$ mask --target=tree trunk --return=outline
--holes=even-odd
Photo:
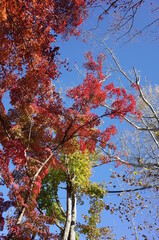
[[[77,212],[76,203],[77,202],[76,195],[75,193],[72,193],[72,209],[71,224],[70,233],[69,240],[75,240],[75,233],[76,219]]]
[[[72,198],[71,194],[72,196],[71,191],[71,183],[68,179],[67,186],[67,210],[66,217],[66,221],[64,229],[63,238],[61,239],[66,240],[68,240],[69,234],[70,232],[71,222],[72,206],[72,200],[71,196]]]

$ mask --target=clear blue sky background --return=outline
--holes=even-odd
[[[120,62],[120,64],[125,71],[132,70],[132,66],[135,66],[140,73],[141,79],[141,83],[144,87],[147,81],[154,85],[159,83],[159,68],[158,63],[159,49],[158,42],[153,40],[153,35],[149,34],[141,38],[137,38],[123,46],[123,39],[115,43],[112,36],[108,36],[107,44],[111,48],[113,48],[115,55]],[[97,37],[91,39],[87,38],[87,42],[85,44],[82,40],[83,36],[78,39],[71,37],[68,42],[61,39],[57,43],[58,47],[60,41],[60,57],[64,59],[67,57],[72,71],[68,73],[64,68],[62,71],[62,76],[54,83],[58,89],[62,88],[62,95],[67,106],[70,102],[65,96],[66,89],[76,86],[83,81],[85,72],[82,66],[84,62],[84,56],[87,51],[92,51],[94,56],[97,56],[98,52],[103,51],[104,47],[97,41],[102,41],[103,37],[106,32],[107,26],[107,19],[104,19],[100,24],[97,30],[92,30],[91,33]],[[107,226],[108,225],[114,227],[114,231],[117,235],[114,239],[120,239],[120,236],[126,234],[130,240],[134,240],[136,238],[131,235],[132,231],[128,229],[128,225],[125,220],[123,224],[117,215],[112,214],[108,211],[104,211],[102,215],[102,226]],[[109,164],[104,167],[101,167],[95,170],[93,174],[92,180],[97,182],[105,180],[108,184],[110,180],[111,169],[114,170],[113,166]],[[147,14],[149,6],[147,5],[139,11],[136,20],[136,24],[139,29],[149,21],[151,21],[151,16]],[[86,31],[96,26],[97,18],[99,14],[98,10],[85,22],[83,24],[83,30]],[[105,197],[106,202],[110,202],[119,203],[121,199],[115,194]],[[88,204],[85,197],[85,205],[77,209],[78,215],[77,221],[82,219],[80,216],[82,212],[87,211]],[[60,198],[64,205],[66,196],[61,191]],[[117,121],[117,126],[121,131],[125,125]],[[120,167],[115,170],[123,172],[126,168]],[[5,96],[4,100],[8,108],[8,96]],[[142,220],[144,216],[140,216],[135,219],[135,221]],[[142,194],[148,197],[151,193],[148,191]],[[110,81],[114,81],[115,76],[111,76]],[[108,186],[108,190],[113,190],[113,186]],[[86,239],[85,236],[81,236],[80,240]],[[118,190],[122,189],[120,185],[118,185]],[[78,66],[79,72],[74,66]],[[103,70],[107,71],[106,66]],[[111,123],[110,119],[107,124]],[[7,194],[5,190],[3,194]],[[109,57],[108,59],[108,65],[109,63]]]

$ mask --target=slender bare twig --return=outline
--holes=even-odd
[[[141,88],[140,86],[139,89],[140,96],[145,103],[151,110],[154,115],[154,116],[156,119],[159,125],[159,119],[156,112],[155,111],[153,107],[147,99],[145,98]],[[139,87],[139,76],[138,76],[135,68],[133,65],[133,69],[135,74],[136,79],[136,83]]]
[[[141,188],[130,189],[122,190],[111,190],[113,191],[109,190],[106,192],[110,194],[112,193],[113,194],[117,194],[124,193],[133,192],[145,190],[150,189],[157,187],[158,186],[144,186]]]
[[[119,70],[119,72],[121,72],[124,77],[132,84],[133,83],[132,79],[127,76],[127,75],[122,69],[119,63],[114,55],[112,50],[106,45],[104,39],[102,42],[106,49],[111,55],[113,60],[114,60],[114,62]]]
[[[140,34],[148,28],[155,24],[155,23],[159,21],[159,18],[156,18],[155,20],[148,24],[138,31],[130,38],[129,39],[129,40],[125,42],[122,46],[123,46],[128,43],[138,35]]]

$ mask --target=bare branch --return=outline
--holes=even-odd
[[[127,41],[122,45],[124,45],[128,43],[138,35],[140,34],[148,28],[153,25],[157,22],[159,21],[159,18],[156,19],[150,23],[145,26],[137,32]]]
[[[58,197],[57,193],[55,193],[55,199],[58,205],[63,216],[66,217],[66,213],[63,208]]]
[[[157,114],[152,106],[149,101],[145,98],[141,88],[140,86],[139,89],[140,95],[142,99],[145,103],[151,110],[154,115],[154,116],[156,119],[159,125],[159,119],[157,115]],[[136,79],[136,83],[139,87],[139,79],[138,81],[139,77],[138,75],[137,75],[135,67],[133,65],[133,69],[135,74]]]
[[[149,128],[147,125],[144,129],[144,127],[140,127],[138,126],[126,117],[124,117],[125,120],[138,130],[147,131],[151,131],[158,132],[159,130],[159,128],[153,127],[154,128]]]
[[[102,8],[105,10],[98,16],[97,25],[97,26],[89,30],[89,31],[96,30],[98,28],[101,17],[105,14],[108,14],[110,9],[113,7],[118,0],[116,0],[112,2],[107,9],[104,9],[105,8],[100,5],[101,9]]]
[[[108,190],[107,193],[118,194],[122,193],[133,192],[145,190],[155,188],[159,186],[145,186],[141,188],[130,189],[124,190],[111,190],[113,191]]]
[[[132,84],[133,83],[132,79],[130,79],[127,75],[122,69],[119,63],[114,55],[112,50],[106,45],[104,39],[103,42],[102,40],[103,44],[108,52],[111,54],[112,58],[114,61],[118,69],[127,80]]]

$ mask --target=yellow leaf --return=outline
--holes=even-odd
[[[4,5],[5,6],[1,6],[4,8],[0,9],[2,17],[3,22],[4,21],[8,20],[7,19],[6,6]],[[2,3],[2,5],[3,5],[3,4]]]
[[[141,186],[142,184],[141,180],[139,183],[138,181],[138,186]]]

